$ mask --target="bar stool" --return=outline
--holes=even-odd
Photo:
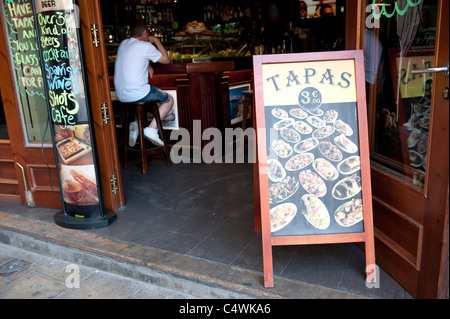
[[[125,140],[123,165],[126,169],[128,156],[128,151],[140,152],[142,174],[146,174],[148,172],[147,167],[147,156],[162,153],[164,154],[169,166],[172,164],[170,157],[169,151],[163,132],[162,122],[160,117],[158,103],[153,101],[143,102],[121,103],[121,113],[123,114],[124,132],[125,135],[124,142]],[[146,139],[144,135],[144,128],[146,127],[144,124],[144,110],[151,112],[155,118],[160,136],[164,144],[163,146],[158,146],[151,148],[146,148]],[[138,139],[139,148],[129,147],[128,143],[129,139],[129,115],[133,110],[138,123],[139,134]]]

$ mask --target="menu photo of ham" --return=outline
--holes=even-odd
[[[83,206],[99,204],[99,197],[94,165],[75,166],[61,165],[61,178],[63,197],[65,202],[69,204]]]

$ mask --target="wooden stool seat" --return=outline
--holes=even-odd
[[[124,130],[125,140],[123,165],[126,169],[128,156],[128,151],[139,152],[140,154],[142,174],[146,174],[148,172],[147,165],[147,156],[162,153],[164,154],[169,166],[172,164],[170,157],[169,150],[165,138],[161,119],[160,117],[158,103],[155,101],[151,101],[147,102],[138,102],[124,103],[122,101],[120,105],[123,116]],[[144,110],[152,113],[156,120],[157,125],[160,137],[164,144],[163,146],[158,146],[151,148],[146,148],[146,139],[144,135],[144,130],[146,121],[144,120],[145,116]],[[139,136],[136,145],[137,147],[129,147],[129,125],[130,123],[129,118],[133,110],[138,124]]]

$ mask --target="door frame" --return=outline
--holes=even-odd
[[[92,117],[97,149],[97,154],[105,208],[115,211],[124,205],[124,199],[115,127],[113,108],[107,63],[103,27],[100,4],[100,0],[79,0],[81,34],[83,39],[85,68],[89,91]],[[98,44],[94,44],[92,28],[95,24],[98,30],[97,37]],[[113,180],[115,175],[115,183]]]
[[[425,184],[425,195],[423,245],[422,265],[419,273],[418,296],[426,298],[435,298],[447,294],[448,299],[448,280],[445,286],[439,286],[440,278],[449,275],[445,275],[445,268],[442,263],[447,259],[448,268],[448,208],[449,170],[448,166],[449,160],[449,101],[442,98],[442,93],[449,84],[449,76],[445,77],[442,73],[435,73],[433,77],[432,108],[433,106],[430,127],[430,140],[427,170]],[[448,15],[449,9],[449,1],[440,0],[438,15],[436,41],[435,66],[439,67],[449,62],[449,19]]]

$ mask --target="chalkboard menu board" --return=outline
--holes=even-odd
[[[47,105],[51,119],[55,154],[60,180],[60,185],[64,209],[64,214],[55,214],[55,221],[62,226],[73,228],[90,228],[106,226],[115,219],[115,215],[108,217],[104,210],[95,149],[95,141],[92,130],[85,74],[82,58],[82,46],[79,25],[78,7],[70,0],[58,0],[52,1],[34,0],[35,17],[39,39],[39,45],[43,75],[47,98]]]
[[[2,2],[5,19],[9,45],[9,49],[13,70],[15,74],[15,81],[19,99],[21,104],[22,110],[23,121],[25,125],[26,136],[29,143],[35,142],[40,146],[42,141],[50,141],[50,133],[45,134],[48,117],[44,88],[44,84],[41,67],[33,12],[33,8],[31,0],[4,0]]]
[[[271,244],[263,248],[265,253],[265,265],[271,264],[271,245],[332,243],[337,242],[366,242],[370,264],[374,264],[373,249],[373,236],[368,139],[365,100],[363,58],[360,50],[322,53],[262,56],[254,57],[255,86],[258,147],[259,178],[263,237],[271,238],[262,242]],[[265,274],[271,273],[271,265],[265,268]],[[266,285],[272,286],[271,278],[267,278]]]

